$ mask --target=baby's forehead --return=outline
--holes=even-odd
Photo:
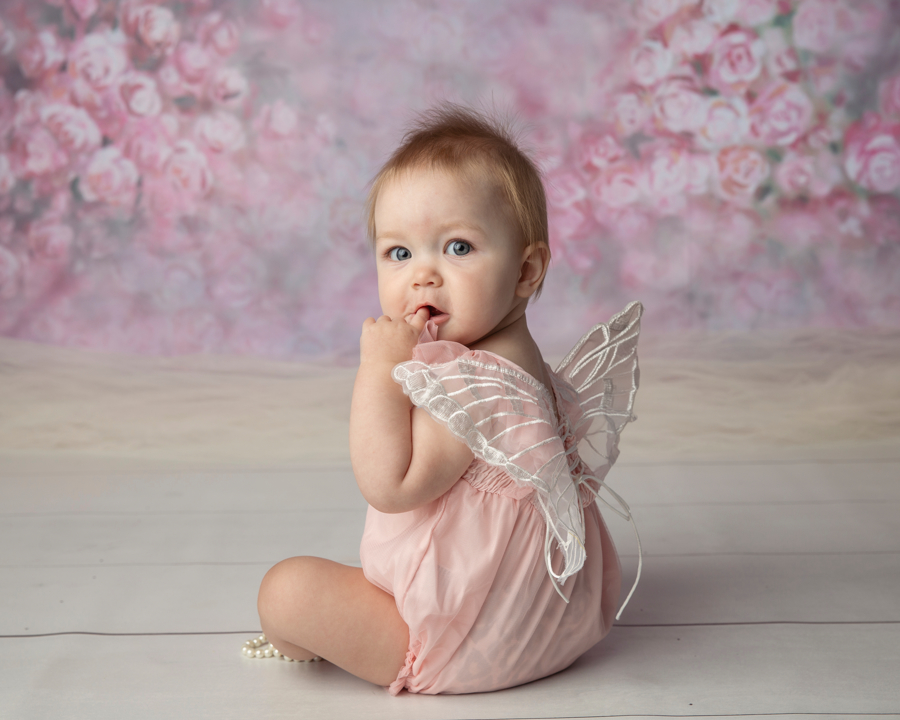
[[[485,163],[477,162],[469,162],[464,165],[452,166],[437,163],[421,164],[394,169],[384,181],[385,185],[419,179],[419,178],[437,175],[448,177],[460,183],[481,185],[483,191],[499,192],[503,190],[500,180]]]

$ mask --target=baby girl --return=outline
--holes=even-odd
[[[620,591],[620,563],[597,503],[605,475],[616,456],[619,431],[629,421],[638,380],[636,349],[641,306],[634,302],[609,323],[594,326],[554,372],[545,363],[525,321],[528,301],[539,294],[550,261],[545,194],[538,171],[503,127],[468,110],[447,104],[422,116],[375,178],[369,198],[368,229],[375,253],[382,317],[364,321],[350,417],[350,452],[355,477],[369,506],[361,549],[361,569],[314,557],[293,557],[272,567],[261,584],[258,607],[264,636],[246,645],[245,653],[308,661],[323,658],[391,692],[460,693],[496,690],[532,681],[566,668],[610,631]],[[608,506],[630,519],[627,506],[613,494],[621,509]],[[590,466],[581,458],[593,449],[598,460]]]

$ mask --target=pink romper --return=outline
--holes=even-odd
[[[604,487],[603,478],[616,456],[619,431],[629,421],[638,379],[636,348],[642,306],[634,302],[608,323],[595,326],[551,375],[553,387],[547,388],[515,364],[495,354],[436,339],[430,322],[409,362],[396,366],[393,375],[413,401],[469,445],[476,457],[461,478],[447,493],[429,504],[406,513],[384,514],[369,507],[361,547],[362,568],[368,580],[393,596],[411,635],[406,661],[389,690],[434,694],[491,691],[525,683],[565,669],[611,630],[622,578],[617,554],[594,495]],[[590,468],[581,458],[593,447],[600,462]],[[550,392],[554,395],[560,417],[554,415]],[[588,436],[601,440],[602,448],[588,442]]]

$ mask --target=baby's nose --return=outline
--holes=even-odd
[[[434,264],[430,262],[421,262],[415,268],[413,276],[413,284],[416,286],[440,286],[442,281],[440,274]]]

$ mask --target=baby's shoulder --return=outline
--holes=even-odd
[[[536,345],[526,347],[520,344],[489,339],[471,347],[472,350],[484,351],[499,357],[522,370],[548,388],[550,380],[542,355]]]

